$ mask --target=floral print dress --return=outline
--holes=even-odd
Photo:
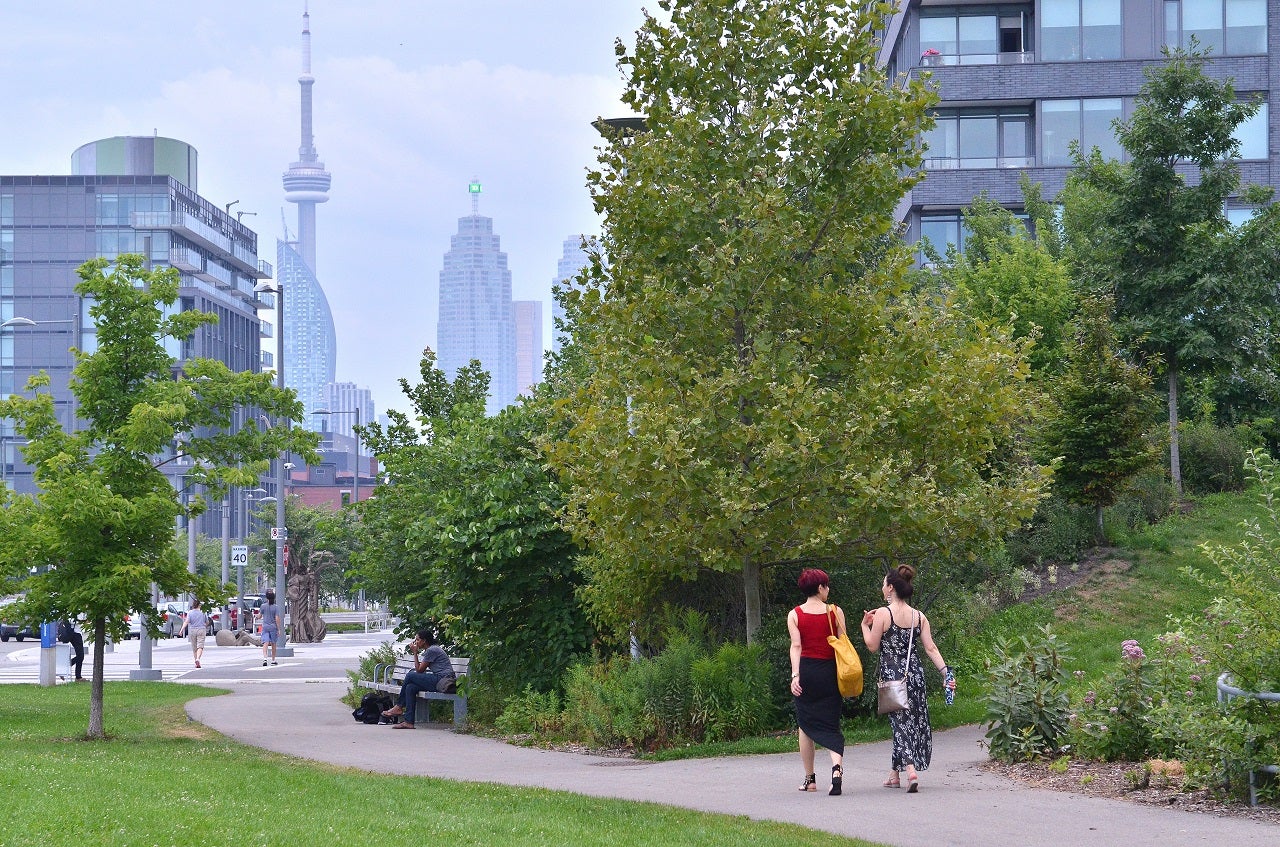
[[[910,666],[907,670],[909,708],[889,713],[893,739],[891,768],[901,772],[910,764],[918,771],[927,770],[931,761],[932,740],[920,646],[918,642],[910,652]],[[918,612],[912,627],[906,629],[899,627],[890,612],[891,622],[881,641],[881,679],[894,680],[903,678],[903,667],[907,660],[910,641],[919,637]]]

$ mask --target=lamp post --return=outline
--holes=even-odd
[[[275,590],[278,601],[288,614],[285,568],[286,529],[285,524],[285,495],[287,452],[277,458],[276,477],[276,523],[273,531],[276,549]],[[276,355],[275,368],[277,388],[283,390],[285,386],[284,375],[284,317],[285,297],[283,284],[277,281],[273,284],[265,279],[255,285],[255,293],[271,293],[275,295],[276,327]],[[282,631],[279,635],[282,643],[277,646],[277,656],[292,657],[292,649],[286,646],[286,633]],[[277,422],[285,427],[290,426],[287,418]]]
[[[355,448],[353,471],[353,501],[358,507],[359,501],[360,453],[360,439],[359,428],[361,424],[361,413],[359,407],[345,410],[332,410],[322,409],[316,410],[313,414],[319,416],[331,416],[349,414],[355,414],[355,429],[353,429]]]

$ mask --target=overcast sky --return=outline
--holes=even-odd
[[[550,288],[565,237],[599,229],[584,182],[599,137],[589,124],[599,116],[625,116],[613,42],[619,37],[632,47],[643,0],[310,0],[315,145],[333,181],[329,201],[317,208],[318,275],[333,310],[338,334],[338,379],[371,387],[378,411],[408,408],[396,381],[416,377],[421,349],[435,345],[439,272],[458,218],[471,213],[467,185],[474,176],[484,184],[480,212],[493,218],[512,272],[514,298],[544,300],[544,345],[550,346]],[[259,234],[259,254],[274,265],[283,209],[291,233],[296,231],[295,206],[284,202],[280,176],[299,155],[302,0],[222,0],[212,3],[147,0],[6,2],[0,3],[0,174],[70,174],[70,154],[83,143],[112,136],[157,134],[187,142],[199,151],[199,193],[211,202],[254,214],[242,219]]]

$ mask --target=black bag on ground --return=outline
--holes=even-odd
[[[384,692],[370,692],[363,696],[360,706],[352,712],[353,719],[359,722],[367,724],[378,724],[381,719],[381,712],[392,708],[393,703],[390,695]]]

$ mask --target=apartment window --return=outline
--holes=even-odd
[[[1240,143],[1239,158],[1244,159],[1265,160],[1269,158],[1268,132],[1268,104],[1264,102],[1254,116],[1239,124],[1232,137]]]
[[[917,261],[923,266],[930,260],[924,251],[925,242],[940,255],[945,255],[949,246],[963,252],[965,238],[969,234],[960,212],[944,214],[922,215],[920,219],[920,239],[918,243]]]
[[[14,194],[0,194],[0,225],[13,225],[14,219]]]
[[[1105,158],[1121,158],[1123,151],[1116,139],[1112,124],[1122,117],[1122,100],[1117,98],[1046,100],[1041,103],[1041,135],[1042,165],[1071,165],[1070,143],[1077,140],[1083,153],[1087,153],[1097,146]]]
[[[1047,61],[1068,61],[1123,58],[1122,19],[1122,0],[1043,0],[1041,5],[1040,58]]]
[[[1267,51],[1267,20],[1265,0],[1168,0],[1164,4],[1165,42],[1168,46],[1190,48],[1193,36],[1200,50],[1206,50],[1215,55],[1264,55]]]
[[[927,158],[925,166],[930,169],[961,168],[1024,167],[1031,165],[1029,136],[1031,121],[1029,109],[993,111],[942,110],[935,114],[935,127],[924,136]]]
[[[993,64],[1002,61],[1002,54],[1019,57],[1026,48],[1024,34],[1025,11],[1017,10],[1006,11],[1001,14],[940,12],[932,10],[919,21],[922,65]]]

